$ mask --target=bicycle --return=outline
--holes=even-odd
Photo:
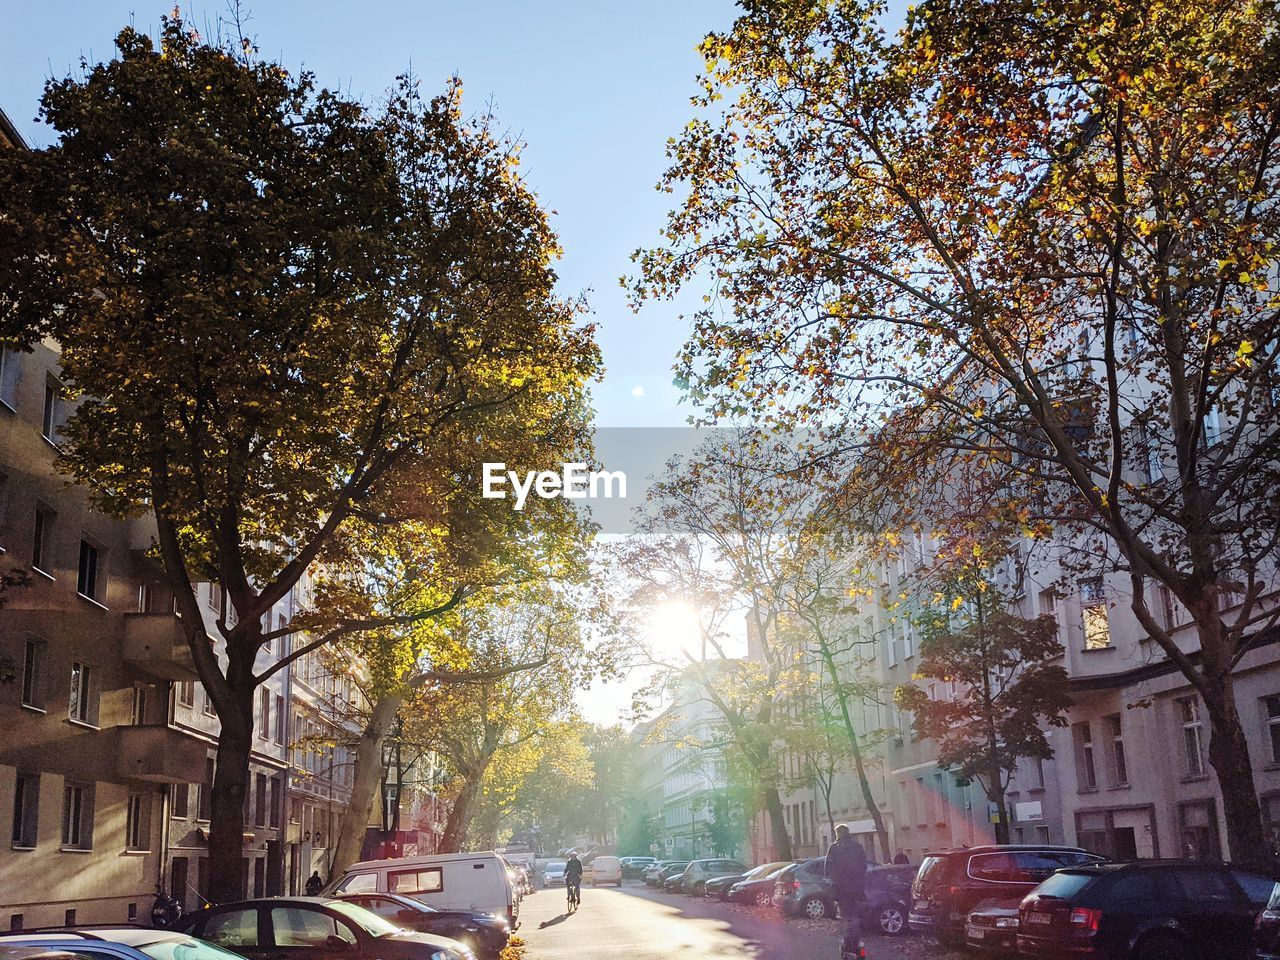
[[[580,881],[579,883],[567,883],[567,901],[569,913],[574,913],[581,902]]]

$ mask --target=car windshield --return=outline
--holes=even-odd
[[[548,871],[564,870],[567,865],[568,864],[564,861],[552,861],[545,866]]]
[[[242,960],[238,955],[215,945],[190,937],[171,937],[147,943],[135,945],[138,950],[154,960]]]
[[[329,905],[336,911],[362,928],[371,935],[377,937],[398,933],[402,928],[398,927],[382,917],[365,908],[343,901],[333,901]]]
[[[1091,874],[1059,872],[1045,879],[1034,891],[1034,895],[1051,897],[1062,899],[1068,899],[1086,887],[1094,878]]]

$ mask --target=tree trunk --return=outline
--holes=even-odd
[[[868,777],[859,739],[849,711],[847,693],[843,690],[834,658],[824,642],[821,655],[841,710],[842,721],[847,734],[864,805],[874,823],[883,863],[890,863],[892,859],[889,847],[889,837],[883,815],[874,796]]]
[[[773,848],[772,856],[774,860],[783,861],[793,859],[792,846],[791,840],[785,824],[785,816],[777,787],[773,785],[764,785],[762,789],[766,809],[769,815]]]
[[[453,805],[440,841],[439,853],[457,853],[462,851],[474,801],[480,787],[481,773],[466,780]]]
[[[382,755],[383,742],[403,701],[403,693],[389,693],[380,698],[374,706],[357,743],[351,800],[346,809],[339,827],[332,868],[332,876],[338,876],[360,857],[367,828],[371,820],[383,770]]]
[[[1252,864],[1270,869],[1272,865],[1268,852],[1269,848],[1262,824],[1261,813],[1247,741],[1237,709],[1232,678],[1228,675],[1217,680],[1215,693],[1204,700],[1210,723],[1209,758],[1218,780],[1223,799],[1223,811],[1226,824],[1227,849],[1223,851],[1224,859],[1237,863]]]
[[[245,801],[249,780],[249,763],[252,735],[251,706],[239,711],[240,717],[220,717],[221,726],[216,755],[217,760],[211,799],[211,817],[208,838],[210,877],[209,900],[216,905],[245,898],[242,868],[242,848],[245,823]],[[254,687],[249,687],[247,701],[251,704]]]

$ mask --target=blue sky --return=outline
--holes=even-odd
[[[734,10],[729,0],[650,0],[636,5],[583,0],[478,0],[448,3],[437,0],[245,0],[249,33],[255,36],[265,57],[279,58],[289,69],[312,68],[321,83],[372,101],[410,64],[430,91],[456,72],[463,80],[469,107],[479,110],[491,99],[501,121],[526,141],[525,174],[554,217],[566,253],[559,270],[564,294],[587,291],[605,356],[606,378],[594,391],[601,426],[666,426],[682,424],[688,414],[671,382],[671,364],[686,331],[673,304],[648,305],[638,316],[629,309],[617,278],[628,271],[631,250],[654,241],[672,199],[653,190],[663,167],[665,142],[693,115],[689,100],[701,62],[693,49],[707,31],[730,24]],[[75,70],[82,55],[94,61],[111,57],[114,34],[127,22],[153,33],[168,2],[50,1],[13,4],[0,43],[0,105],[33,146],[51,138],[34,119],[44,80]],[[181,7],[202,32],[227,10],[224,0],[201,0]]]

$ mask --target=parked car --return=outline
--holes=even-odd
[[[738,860],[720,859],[702,859],[690,862],[682,873],[678,891],[695,896],[705,896],[705,881],[717,877],[731,875],[740,875],[749,868]]]
[[[650,866],[657,862],[656,858],[648,856],[630,856],[622,858],[623,873],[625,878],[642,878],[644,871]]]
[[[506,919],[490,913],[458,910],[441,910],[414,898],[396,894],[344,894],[340,898],[377,914],[390,922],[421,932],[444,936],[466,944],[480,957],[496,957],[507,944],[511,931]]]
[[[643,871],[643,878],[648,886],[660,886],[660,874],[670,865],[677,862],[673,860],[657,860]]]
[[[38,960],[47,956],[74,957],[78,960],[172,960],[179,956],[186,960],[243,960],[239,956],[213,944],[205,943],[193,937],[167,929],[157,929],[130,924],[93,926],[0,934],[0,956],[17,960]]]
[[[664,878],[661,883],[661,887],[665,892],[672,893],[678,893],[682,891],[683,887],[683,877],[682,872],[678,872]]]
[[[966,917],[983,900],[1024,896],[1059,868],[1099,862],[1105,859],[1080,848],[1048,845],[983,845],[927,855],[921,863],[912,887],[908,923],[911,930],[932,934],[944,943],[957,944],[964,942]]]
[[[775,876],[774,901],[784,916],[802,916],[813,920],[836,916],[838,911],[829,880],[825,874],[825,856],[784,868]],[[911,885],[916,869],[908,865],[870,866],[866,878],[866,900],[862,912],[863,923],[875,925],[883,934],[895,936],[905,931]]]
[[[1255,922],[1254,945],[1256,960],[1280,960],[1280,883],[1274,885],[1265,907],[1259,914]]]
[[[603,855],[595,858],[591,863],[590,880],[592,886],[597,886],[603,884],[613,884],[621,888],[623,879],[621,862],[616,856]]]
[[[681,874],[688,863],[687,861],[663,861],[663,865],[659,868],[650,882],[648,873],[646,873],[646,882],[661,889],[665,889],[665,882],[673,876]]]
[[[328,960],[341,957],[345,960],[475,960],[471,949],[458,941],[433,934],[410,931],[356,905],[340,899],[321,897],[277,897],[221,904],[180,918],[171,929],[186,933],[252,960]]]
[[[1017,934],[1019,922],[1019,908],[1022,898],[994,898],[982,902],[969,913],[966,923],[966,945],[971,950],[989,954],[1017,955]]]
[[[1019,955],[1054,960],[1060,957],[1087,957],[1093,960],[1245,960],[1254,956],[1255,920],[1268,903],[1274,889],[1273,878],[1232,865],[1176,860],[1147,860],[1120,864],[1108,863],[1066,868],[1049,877],[1021,902],[1017,939]]]
[[[351,866],[323,892],[331,895],[381,892],[410,896],[443,910],[467,910],[505,916],[512,930],[518,929],[519,895],[504,859],[492,850],[467,853],[430,855],[359,862]]]
[[[725,898],[731,901],[765,907],[772,905],[777,874],[798,861],[782,861],[758,866],[728,887]]]
[[[543,887],[547,888],[558,885],[563,885],[566,883],[565,876],[567,861],[563,860],[553,860],[548,862],[544,865],[543,874]]]

